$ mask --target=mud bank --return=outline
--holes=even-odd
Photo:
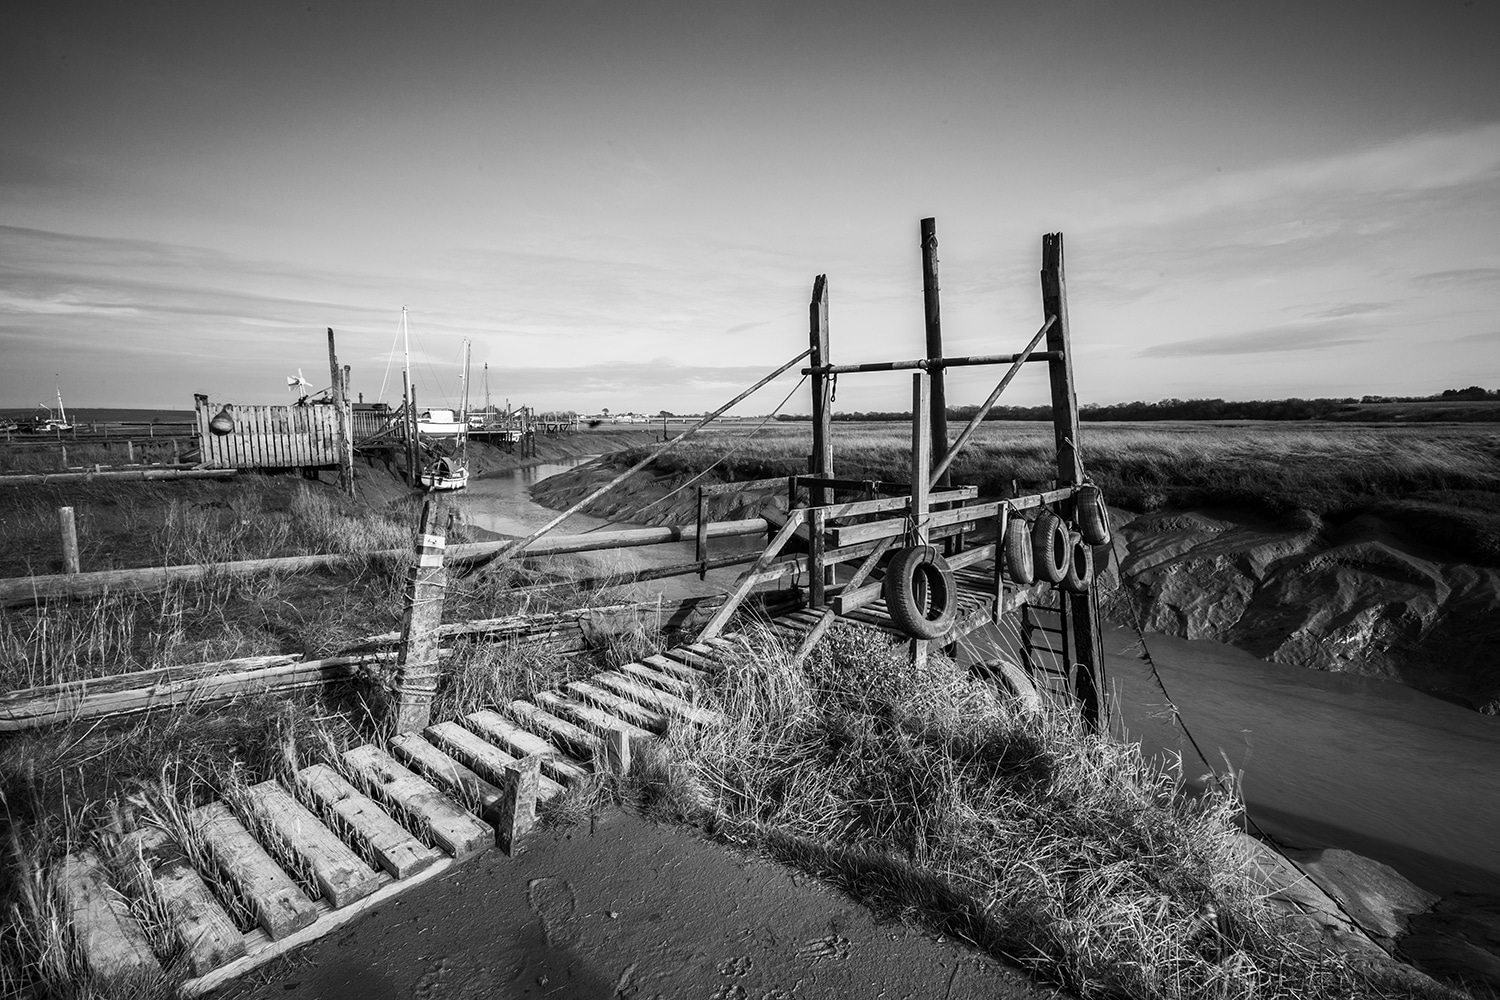
[[[1122,579],[1124,586],[1105,601],[1111,616],[1128,621],[1133,603],[1145,630],[1230,644],[1273,663],[1394,680],[1490,714],[1500,714],[1500,571],[1453,562],[1404,538],[1400,525],[1368,514],[1338,525],[1304,514],[1279,524],[1234,511],[1159,512],[1143,516],[1117,511],[1109,584]]]

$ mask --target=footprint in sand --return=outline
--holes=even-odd
[[[843,960],[848,958],[852,950],[852,942],[840,935],[836,934],[806,942],[796,953],[799,958],[809,958],[815,961],[826,960]]]
[[[541,921],[546,942],[549,946],[560,948],[570,947],[576,943],[579,935],[579,929],[575,920],[576,900],[571,886],[566,880],[550,877],[530,880],[528,887],[528,904]]]
[[[753,967],[753,962],[751,958],[746,956],[723,960],[718,966],[718,972],[722,975],[728,977],[739,977],[747,975]]]
[[[710,1000],[747,1000],[748,995],[743,987],[737,984],[727,984],[716,989],[710,996]]]

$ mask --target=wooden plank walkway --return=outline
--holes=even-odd
[[[183,995],[202,993],[326,932],[392,896],[511,840],[531,826],[537,800],[548,801],[628,752],[631,742],[655,738],[673,725],[716,724],[722,715],[703,703],[702,689],[732,659],[756,652],[744,635],[728,633],[700,642],[687,643],[535,696],[393,736],[387,746],[366,745],[345,751],[341,760],[302,768],[288,783],[264,781],[232,803],[215,801],[192,812],[199,850],[185,850],[163,830],[137,831],[127,841],[135,851],[128,894],[163,899],[177,939],[187,943],[193,973]],[[80,943],[93,967],[104,970],[155,968],[159,956],[109,899],[97,861],[81,851],[66,861]],[[993,618],[993,568],[980,565],[958,570],[960,619],[945,641],[956,641]],[[770,620],[770,628],[793,650],[823,616],[805,608]],[[901,639],[881,600],[846,615],[844,619]],[[236,896],[231,905],[196,907],[187,900],[209,900],[226,888]],[[224,911],[253,914],[257,928],[234,927]],[[214,870],[195,872],[189,859],[207,858]]]

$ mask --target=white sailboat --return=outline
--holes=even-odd
[[[68,419],[61,396],[59,379],[56,383],[57,416],[53,415],[51,409],[44,404],[37,405],[48,410],[48,416],[44,418],[35,418],[31,429],[37,433],[60,431],[68,431],[73,429],[73,425]]]
[[[469,474],[467,449],[468,437],[468,395],[471,343],[466,340],[463,378],[464,386],[462,409],[456,417],[451,409],[431,409],[418,414],[417,425],[419,441],[422,435],[455,439],[453,454],[437,454],[419,473],[419,483],[429,491],[444,491],[462,489],[467,485]]]

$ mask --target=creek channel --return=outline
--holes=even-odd
[[[1143,658],[1140,639],[1131,629],[1105,628],[1104,639],[1109,684],[1117,710],[1117,731],[1141,744],[1149,755],[1179,754],[1186,778],[1195,780],[1209,769],[1242,771],[1242,789],[1251,818],[1266,832],[1292,847],[1342,847],[1387,863],[1418,884],[1445,897],[1457,891],[1500,895],[1500,721],[1394,682],[1274,664],[1227,644],[1146,633],[1150,662]],[[471,483],[460,498],[464,517],[471,524],[506,536],[526,535],[558,513],[531,500],[531,486],[586,459],[487,476]],[[576,555],[579,576],[693,561],[691,542]],[[674,598],[724,592],[741,568],[711,571],[706,582],[687,576],[633,585],[631,599]],[[571,534],[631,527],[577,514],[556,531]],[[715,540],[715,555],[761,548],[763,537]],[[1209,762],[1204,765],[1172,714],[1163,686]],[[990,648],[969,651],[978,657],[1007,644],[998,633],[989,635]]]

